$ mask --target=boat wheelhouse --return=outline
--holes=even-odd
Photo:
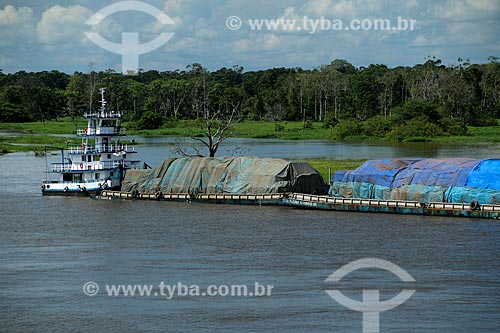
[[[58,194],[68,195],[75,194],[81,194],[86,195],[106,189],[120,189],[125,170],[139,168],[140,161],[132,159],[136,152],[134,146],[124,143],[122,139],[126,134],[125,129],[119,125],[123,113],[116,111],[107,111],[104,95],[105,88],[100,88],[101,106],[98,111],[85,112],[84,117],[87,121],[87,127],[77,130],[77,136],[81,138],[81,145],[61,149],[61,162],[50,164],[45,174],[45,179],[42,185],[42,191],[43,195]]]

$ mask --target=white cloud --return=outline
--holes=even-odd
[[[325,16],[325,14],[330,14],[333,6],[333,4],[331,0],[311,0],[313,1],[309,1],[305,6],[304,4],[303,10],[306,15],[311,15],[317,17]]]
[[[425,36],[421,35],[418,35],[412,42],[412,43],[418,46],[422,46],[427,44],[427,40]]]
[[[164,4],[164,12],[168,15],[176,15],[181,14],[185,11],[184,10],[189,3],[191,1],[181,0],[166,0]]]
[[[262,45],[262,49],[267,50],[272,50],[278,48],[280,45],[281,39],[275,35],[271,33],[272,34],[265,34],[262,39],[259,40],[259,37],[257,40],[258,43]]]
[[[201,29],[197,29],[195,33],[198,38],[205,39],[215,39],[218,35],[217,31],[215,29],[207,28],[199,28]]]
[[[328,17],[332,19],[344,19],[363,18],[376,16],[380,16],[384,11],[384,1],[349,0],[342,0],[338,1],[330,0],[313,0],[304,5],[303,10],[306,15],[310,15],[317,18],[322,17]]]
[[[476,23],[477,22],[452,22],[448,27],[448,34],[453,41],[460,44],[482,44],[490,42],[495,38],[499,39],[498,38],[498,32],[492,32],[486,27]]]
[[[248,39],[242,39],[235,42],[234,43],[232,47],[232,50],[235,52],[239,53],[243,53],[251,50],[252,46],[252,42]]]
[[[84,32],[90,30],[89,26],[83,23],[92,16],[92,12],[87,8],[78,5],[66,7],[56,5],[44,11],[41,19],[37,26],[37,34],[40,42],[47,44],[61,44],[80,42],[84,39]]]
[[[281,38],[272,33],[264,33],[255,35],[253,39],[243,39],[235,41],[232,46],[233,51],[240,53],[251,51],[252,52],[265,51],[269,51],[274,50],[282,46],[282,42]]]
[[[0,46],[6,46],[14,44],[19,44],[25,42],[30,42],[33,38],[35,34],[35,21],[32,8],[26,7],[21,7],[17,8],[11,5],[7,5],[2,9],[0,9]]]
[[[163,50],[170,53],[179,52],[188,52],[192,54],[196,51],[201,51],[206,50],[201,40],[197,38],[191,37],[182,37],[174,36],[171,40],[162,47],[162,51]]]
[[[495,0],[455,0],[451,1],[449,0],[443,3],[436,3],[435,9],[436,17],[440,17],[452,20],[458,20],[485,19],[489,18],[498,19],[500,16],[500,2]]]
[[[138,31],[142,43],[152,40],[162,32],[175,32],[174,37],[159,50],[140,57],[140,66],[146,69],[170,70],[189,63],[198,62],[211,69],[240,63],[248,70],[283,66],[311,68],[330,62],[335,58],[343,58],[359,66],[377,62],[389,65],[412,65],[422,61],[430,53],[442,58],[444,62],[453,60],[460,56],[478,62],[485,61],[489,55],[499,54],[500,0],[305,0],[255,0],[144,0],[167,14],[176,24],[163,25],[144,13],[118,13],[107,18],[95,26],[83,24],[91,15],[115,0],[59,0],[37,1],[21,0],[30,7],[8,5],[0,9],[0,67],[7,71],[26,70],[62,69],[70,72],[76,69],[85,69],[89,59],[96,63],[96,69],[120,68],[120,56],[104,50],[85,37],[84,32],[93,31],[112,42],[120,44],[123,31]],[[341,19],[347,25],[351,19],[381,18],[395,20],[399,17],[417,20],[416,31],[318,31],[311,33],[303,29],[299,31],[273,30],[250,31],[246,19],[295,19],[301,21],[304,15],[311,19]],[[244,24],[237,32],[226,29],[226,19],[233,15],[239,16]],[[11,0],[3,3],[22,3]]]

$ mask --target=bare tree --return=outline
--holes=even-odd
[[[191,137],[192,139],[200,142],[208,148],[209,154],[210,157],[214,157],[222,142],[232,135],[234,127],[240,120],[238,117],[239,105],[237,109],[234,105],[229,113],[225,115],[220,109],[213,113],[210,117],[208,113],[205,113],[203,118],[204,124],[205,134],[203,138],[199,137]]]
[[[392,71],[387,71],[381,76],[377,78],[378,83],[380,83],[382,87],[381,91],[378,97],[382,111],[383,110],[385,120],[388,116],[389,111],[389,118],[391,115],[390,111],[392,107],[394,96],[394,88],[397,82],[398,78],[398,74]]]
[[[194,135],[190,137],[194,142],[199,142],[208,149],[208,157],[214,157],[223,141],[232,136],[234,128],[240,120],[240,111],[244,93],[242,89],[233,87],[225,88],[215,85],[207,95],[206,101],[202,115],[203,117],[197,120],[198,125],[203,131],[203,136],[201,137]],[[183,156],[203,156],[200,152],[199,148],[192,144],[189,149],[190,153],[177,144],[174,152]],[[199,132],[193,129],[193,133]]]

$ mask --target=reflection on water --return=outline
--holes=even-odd
[[[413,157],[440,157],[500,158],[500,145],[476,144],[445,145],[427,142],[421,143],[348,143],[329,142],[317,140],[297,141],[270,139],[243,139],[233,138],[226,140],[220,148],[219,155],[228,155],[237,154],[262,157],[274,157],[295,159],[304,158],[322,158],[338,160],[345,159],[367,159]],[[177,145],[181,146],[184,150],[188,150],[193,145],[202,152],[207,151],[203,145],[188,138],[164,137],[133,137],[137,141],[145,144],[138,147],[144,160],[151,165],[157,165],[166,157],[174,155]]]

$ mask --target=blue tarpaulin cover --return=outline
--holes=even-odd
[[[363,182],[390,187],[397,174],[411,164],[422,159],[383,159],[381,160],[371,160],[366,162],[355,170],[342,170],[335,172],[332,178],[332,182]]]
[[[423,159],[412,163],[398,173],[391,184],[391,188],[397,188],[404,185],[410,185],[415,184],[433,186],[464,186],[469,173],[480,161],[476,159],[464,158],[441,158],[437,159]]]
[[[479,162],[475,167],[468,175],[465,185],[469,187],[481,188],[490,189],[500,190],[500,159],[487,159]]]
[[[332,178],[329,194],[335,196],[354,198],[386,200],[406,200],[432,202],[469,202],[475,200],[482,204],[500,204],[500,159],[494,159],[482,160],[466,158],[440,158],[438,159],[389,159],[368,161],[355,170],[343,170],[335,172]]]

